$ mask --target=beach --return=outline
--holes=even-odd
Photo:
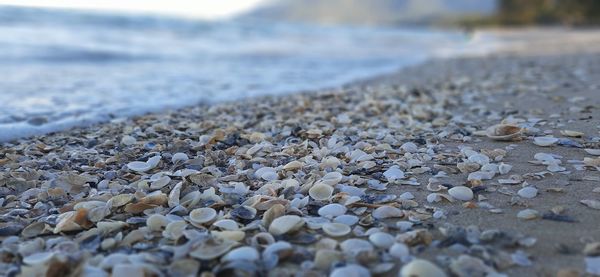
[[[30,276],[46,272],[47,276],[88,274],[122,276],[172,276],[244,274],[262,276],[341,276],[349,273],[397,277],[400,270],[423,276],[430,273],[458,276],[571,276],[600,275],[600,149],[600,54],[590,42],[598,40],[596,33],[583,39],[552,46],[531,44],[483,56],[436,59],[383,76],[352,83],[341,88],[202,105],[108,122],[0,144],[0,201],[1,271],[12,275]],[[414,263],[424,258],[432,263]]]

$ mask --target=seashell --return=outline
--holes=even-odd
[[[399,197],[400,199],[405,200],[411,200],[415,198],[415,196],[410,192],[406,192],[402,193]]]
[[[190,256],[198,259],[206,261],[215,259],[227,253],[230,249],[238,244],[237,242],[222,239],[213,237],[203,241],[197,245],[195,249],[189,253]]]
[[[331,218],[342,215],[346,213],[347,209],[345,206],[340,204],[335,203],[333,204],[329,204],[322,207],[318,210],[318,214],[323,217],[332,219]]]
[[[259,258],[259,252],[255,249],[251,247],[245,246],[244,246],[232,250],[223,256],[221,259],[222,262],[229,261],[236,261],[240,260],[251,261],[253,262],[258,260]]]
[[[301,228],[306,222],[300,217],[295,215],[284,215],[273,220],[268,229],[269,232],[274,235],[280,235],[292,232],[297,230]]]
[[[378,219],[384,219],[389,218],[402,217],[406,214],[400,209],[390,206],[382,206],[377,208],[372,212],[372,214],[373,218]]]
[[[213,223],[211,226],[218,228],[222,230],[228,230],[230,231],[239,230],[239,226],[237,222],[233,220],[229,219],[222,219]]]
[[[61,232],[74,231],[83,229],[82,225],[86,223],[87,211],[84,209],[77,211],[72,211],[61,214],[58,216],[57,221],[58,222],[53,231],[56,234]]]
[[[346,277],[350,276],[357,277],[367,277],[371,276],[371,275],[368,269],[360,265],[356,264],[350,264],[340,267],[334,269],[329,276],[330,277]]]
[[[283,169],[288,171],[292,171],[300,169],[305,165],[302,162],[298,161],[292,161],[283,166]]]
[[[341,163],[339,159],[335,157],[330,157],[332,156],[323,158],[320,164],[320,168],[323,169],[334,169],[338,167]]]
[[[255,176],[264,180],[269,181],[277,180],[279,177],[275,169],[271,167],[262,167],[255,171]]]
[[[333,222],[345,224],[349,226],[352,226],[358,223],[359,219],[357,216],[351,215],[344,215],[346,214],[335,217],[333,220]]]
[[[599,200],[585,199],[583,200],[582,200],[579,202],[590,208],[600,210],[600,202]]]
[[[532,186],[528,186],[519,190],[517,193],[520,197],[527,198],[533,198],[537,195],[538,191],[538,189]]]
[[[73,210],[75,210],[76,211],[81,209],[90,210],[97,207],[105,206],[106,204],[105,202],[101,201],[82,201],[84,202],[80,202],[73,206]]]
[[[56,253],[52,252],[39,252],[41,253],[37,253],[24,257],[23,259],[23,263],[35,266],[47,264],[52,260],[53,260],[56,255]]]
[[[387,233],[381,232],[376,232],[374,233],[369,235],[369,241],[374,245],[379,248],[386,249],[390,247],[395,241],[395,237]]]
[[[104,221],[96,223],[97,229],[102,233],[111,233],[121,229],[127,226],[129,225],[126,222],[112,221],[109,222],[107,221]]]
[[[150,189],[154,190],[158,190],[168,185],[171,180],[172,179],[168,176],[163,176],[158,179],[152,182],[150,186]]]
[[[256,234],[250,239],[250,244],[254,247],[266,247],[271,244],[275,243],[275,238],[269,233],[265,232],[261,232]]]
[[[498,172],[501,174],[506,174],[510,172],[513,166],[508,164],[502,163],[501,162],[498,166]]]
[[[328,269],[334,264],[343,260],[343,256],[342,252],[331,249],[320,249],[316,251],[315,256],[313,261],[315,268],[323,270],[327,270]]]
[[[483,166],[489,163],[490,162],[490,158],[487,156],[486,155],[477,153],[468,157],[468,161],[471,162],[476,163],[482,166]]]
[[[285,214],[285,208],[286,207],[281,204],[276,204],[270,207],[263,215],[262,221],[263,225],[267,228],[269,227],[273,220]]]
[[[560,133],[565,136],[570,137],[581,137],[585,135],[585,133],[577,131],[569,130],[561,130]]]
[[[279,241],[269,245],[264,249],[262,254],[265,264],[269,268],[271,268],[278,264],[279,259],[283,258],[292,254],[292,246],[289,242]]]
[[[583,162],[586,166],[595,167],[597,168],[600,167],[600,158],[594,158],[584,157]]]
[[[134,145],[138,141],[133,137],[128,135],[124,135],[121,140],[121,144],[128,146]]]
[[[165,216],[161,214],[154,214],[150,216],[149,216],[146,221],[146,226],[152,231],[162,231],[163,227],[166,227],[169,222],[169,221],[166,216]]]
[[[419,259],[415,259],[410,262],[406,264],[401,268],[399,276],[402,277],[445,277],[447,276],[442,269],[433,263],[426,260]]]
[[[111,213],[109,208],[106,206],[99,206],[101,207],[96,207],[88,211],[87,215],[87,219],[92,222],[99,222]]]
[[[463,186],[455,186],[457,187],[453,187],[448,190],[448,194],[454,198],[463,201],[468,201],[472,199],[473,199],[473,192],[470,188]]]
[[[341,173],[334,171],[335,172],[330,172],[326,174],[321,178],[321,182],[328,185],[333,186],[337,184],[342,180],[343,176]]]
[[[233,209],[230,213],[230,215],[236,218],[238,218],[246,220],[251,220],[255,218],[257,213],[256,209],[250,206],[243,205]]]
[[[531,209],[524,209],[526,210],[522,210],[517,213],[517,218],[528,220],[534,219],[539,217],[539,212],[535,210]]]
[[[418,151],[418,148],[416,144],[412,142],[407,142],[403,144],[402,144],[400,148],[402,150],[405,152],[412,153],[414,153]]]
[[[148,159],[146,162],[135,161],[127,164],[127,168],[133,171],[139,172],[142,173],[150,170],[157,166],[161,159],[161,157],[157,155]]]
[[[189,158],[187,155],[188,154],[183,153],[179,152],[181,153],[176,153],[172,156],[171,161],[174,164],[180,162],[185,162],[190,159]]]
[[[215,209],[211,208],[199,208],[192,210],[189,214],[189,218],[192,223],[195,224],[199,225],[206,224],[213,221],[216,217],[217,216],[217,212]]]
[[[560,140],[557,138],[545,136],[546,137],[534,137],[534,142],[532,142],[536,145],[544,147],[553,145],[554,144]]]
[[[490,139],[501,141],[508,141],[513,140],[520,137],[524,129],[516,125],[508,124],[498,124],[487,128],[486,133],[487,137],[492,138]]]
[[[183,182],[178,182],[169,193],[167,202],[169,207],[173,208],[174,207],[178,206],[180,203],[180,196],[181,190],[183,186]]]
[[[584,149],[585,152],[591,155],[598,156],[600,156],[600,149]]]
[[[393,181],[405,178],[405,174],[404,173],[397,165],[393,165],[383,173],[384,177],[389,181],[387,182],[393,182]]]
[[[346,240],[340,244],[340,248],[344,253],[352,255],[356,255],[360,253],[361,252],[365,251],[369,252],[374,251],[374,246],[368,241],[361,239],[352,238]]]
[[[320,201],[328,200],[332,196],[334,189],[333,187],[324,183],[319,182],[315,184],[309,189],[309,195],[314,199]]]
[[[21,231],[21,236],[25,237],[26,238],[33,238],[39,236],[39,235],[47,233],[50,229],[49,225],[44,222],[42,222],[38,221],[38,222],[31,223],[31,224],[27,226],[22,230]]]
[[[388,244],[389,250],[389,254],[392,256],[402,260],[406,259],[410,254],[410,250],[406,244],[402,243],[393,243],[390,248]]]
[[[187,222],[186,222],[182,220],[176,220],[178,221],[173,221],[167,224],[165,229],[162,233],[164,237],[173,240],[177,240],[183,236],[183,232],[187,227]]]
[[[477,163],[473,162],[462,162],[457,164],[457,168],[463,173],[469,173],[474,172],[480,169],[481,165]]]
[[[110,203],[113,208],[115,208],[123,206],[127,204],[133,200],[134,198],[133,194],[120,194],[115,196],[114,196],[106,203]]]
[[[472,257],[468,255],[460,255],[458,258],[453,260],[450,265],[450,270],[457,276],[488,276],[492,275],[497,274],[495,270],[486,264],[478,258]],[[515,254],[511,255],[511,257],[514,261]],[[521,251],[519,250],[514,253],[518,253]]]
[[[322,227],[323,231],[328,235],[332,237],[340,237],[348,235],[351,231],[351,229],[348,225],[340,223],[326,223],[322,225]]]
[[[229,231],[225,230],[226,231],[212,231],[211,233],[214,237],[226,240],[239,242],[240,241],[244,240],[245,238],[246,233],[243,231],[237,230],[233,231]]]

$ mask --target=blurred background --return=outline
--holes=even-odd
[[[196,104],[238,100],[247,97],[270,94],[280,94],[334,87],[359,79],[368,78],[433,58],[490,53],[503,46],[504,41],[492,35],[472,31],[478,28],[505,28],[541,26],[588,28],[600,23],[600,1],[584,0],[530,0],[524,1],[490,0],[231,0],[224,1],[203,0],[0,0],[0,136],[0,141],[133,115]]]

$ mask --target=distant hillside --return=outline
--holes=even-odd
[[[483,16],[493,14],[497,8],[496,0],[276,0],[245,15],[248,17],[330,24],[357,24],[386,25],[409,24],[429,24],[465,16]]]

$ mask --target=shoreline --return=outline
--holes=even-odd
[[[558,55],[537,55],[534,50],[502,53],[484,57],[431,60],[392,74],[350,84],[339,90],[259,97],[250,100],[184,108],[172,112],[140,116],[1,144],[2,221],[0,227],[2,235],[19,237],[3,244],[3,251],[19,252],[2,265],[2,269],[38,272],[66,264],[74,270],[113,272],[126,266],[107,265],[110,254],[128,253],[115,261],[127,261],[129,270],[168,274],[189,269],[175,262],[180,254],[199,271],[225,270],[227,262],[197,257],[208,239],[191,231],[184,235],[154,230],[146,221],[150,214],[169,215],[168,222],[184,220],[187,230],[211,230],[212,236],[250,246],[264,254],[265,247],[255,247],[249,242],[258,233],[271,232],[277,240],[291,242],[291,254],[278,260],[274,268],[257,267],[255,273],[283,274],[304,271],[322,275],[337,270],[369,270],[383,276],[392,276],[412,258],[427,259],[450,274],[501,273],[511,276],[555,276],[559,272],[585,274],[587,260],[600,275],[600,247],[593,243],[600,241],[596,220],[600,211],[580,202],[600,199],[599,170],[583,162],[585,158],[598,159],[583,149],[600,149],[600,56],[593,45],[590,53],[576,54],[578,46],[567,52],[561,45]],[[264,225],[265,213],[278,203],[284,210],[271,213],[304,219],[320,216],[314,211],[327,204],[340,203],[347,207],[346,215],[358,216],[363,224],[351,224],[352,233],[335,238],[319,227],[302,226],[281,234]],[[206,206],[221,212],[220,219],[233,219],[246,228],[242,233],[188,221],[189,210]],[[373,231],[391,234],[398,247],[369,249],[374,255],[351,253],[343,243],[356,237],[368,242]],[[469,180],[459,166],[476,167],[482,153],[493,163],[513,166],[509,173],[497,174],[490,180]],[[479,133],[504,120],[528,128],[514,141],[495,141]],[[205,192],[214,187],[221,201],[201,199],[196,205],[186,206],[184,196],[197,191]],[[335,189],[332,197],[314,201],[308,189],[323,182]],[[475,195],[468,199],[455,195],[452,203],[433,193],[451,194],[449,188],[465,186]],[[539,153],[553,153],[563,169],[549,169],[534,157]],[[160,154],[162,160],[145,172],[132,170],[131,162],[146,160]],[[21,260],[35,252],[54,253],[48,261],[19,266]],[[341,261],[339,268],[319,268],[318,251]],[[534,137],[549,135],[563,140],[546,147],[534,145]],[[158,189],[150,189],[143,181],[167,175],[170,181]],[[90,214],[101,209],[101,219],[63,216],[83,210]],[[240,203],[255,207],[255,216],[245,220],[240,214]],[[389,217],[381,218],[373,209],[382,206],[395,208]],[[99,222],[128,222],[113,229],[100,231]],[[61,238],[73,253],[67,253],[48,240]],[[243,185],[236,201],[229,198],[237,182]],[[305,207],[292,200],[301,195],[311,201]],[[354,188],[366,189],[359,201],[348,196],[358,192]],[[182,169],[198,170],[185,177],[174,173]],[[129,198],[126,204],[114,206],[114,197]],[[12,249],[24,241],[30,248],[23,252]],[[524,187],[536,188],[533,196],[520,192]],[[566,136],[564,130],[584,133],[580,137]],[[299,268],[300,261],[312,261],[312,267]],[[185,153],[188,159],[174,159],[174,153]],[[520,212],[527,210],[528,221],[517,217]],[[146,203],[152,191],[161,197]],[[503,179],[519,180],[513,184],[499,183]],[[45,242],[42,246],[31,243],[38,238]],[[254,219],[263,219],[263,223],[252,225]],[[344,264],[361,264],[358,269]],[[475,153],[460,148],[469,146]],[[143,252],[149,257],[134,256]]]

